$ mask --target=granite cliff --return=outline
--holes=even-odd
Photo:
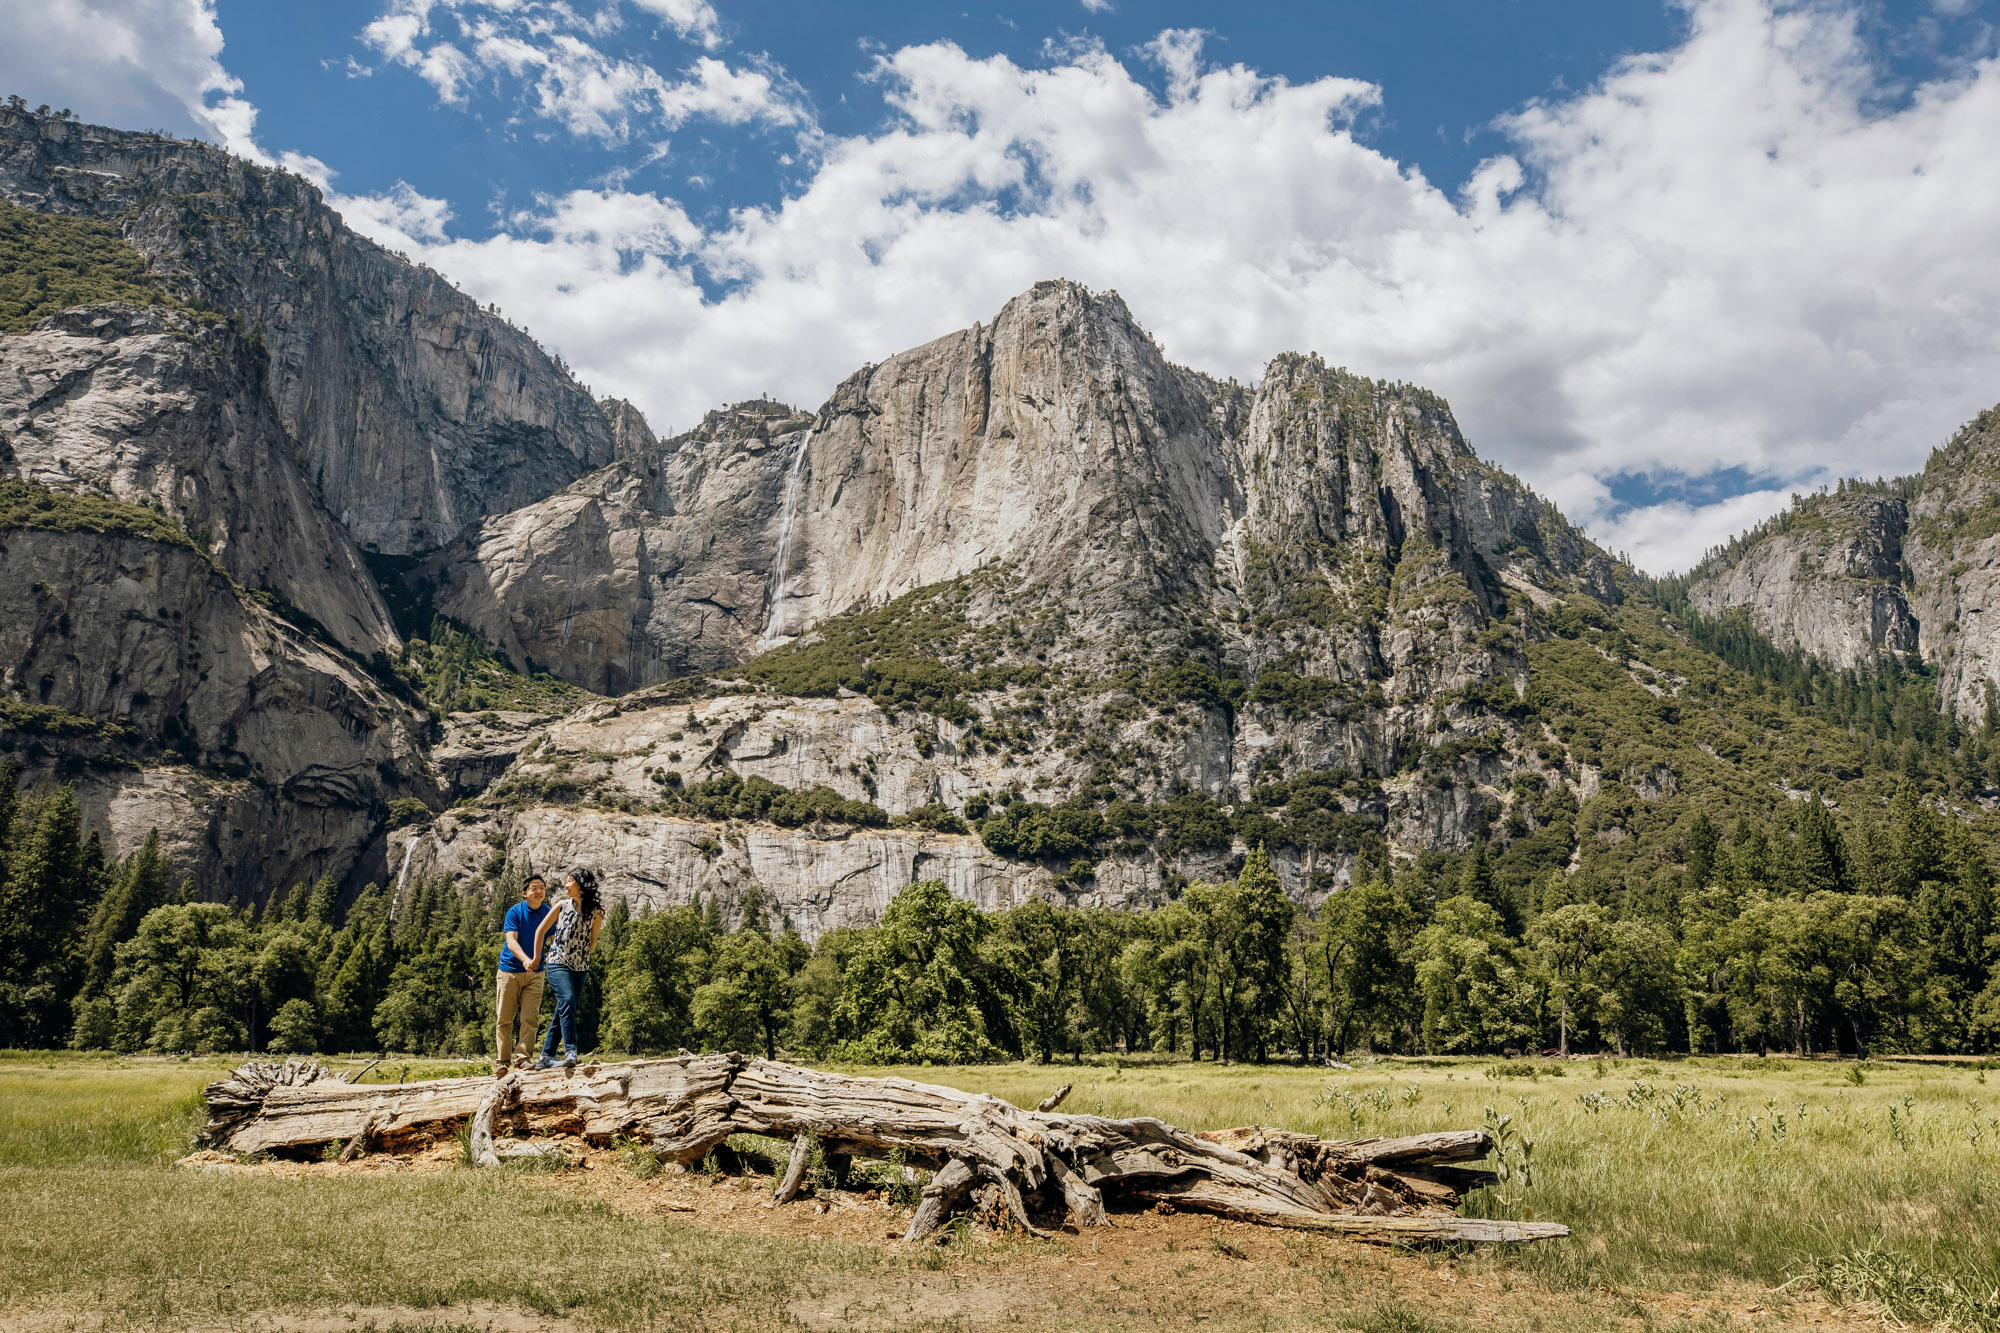
[[[412,868],[474,873],[497,856],[540,864],[583,858],[608,869],[615,889],[648,906],[760,891],[807,933],[858,920],[921,868],[984,903],[1048,894],[1112,905],[1156,901],[1187,875],[1226,869],[1233,839],[1211,836],[1170,853],[1136,838],[1070,865],[1057,856],[996,856],[961,820],[1023,793],[1036,802],[1243,803],[1253,788],[1329,775],[1345,792],[1321,808],[1340,834],[1274,850],[1282,876],[1311,901],[1342,883],[1369,846],[1460,847],[1505,804],[1512,775],[1551,769],[1518,717],[1541,615],[1569,595],[1619,600],[1613,563],[1532,492],[1472,454],[1443,401],[1420,389],[1365,380],[1306,356],[1279,356],[1253,388],[1170,365],[1116,295],[1048,281],[1008,303],[994,319],[858,371],[813,413],[760,401],[713,413],[695,430],[630,455],[535,505],[485,520],[414,576],[438,607],[513,657],[617,698],[518,741],[490,793],[398,844],[414,847]],[[763,826],[661,814],[663,794],[744,779],[871,804],[901,827]],[[463,746],[472,755],[500,743],[490,728]]]
[[[175,292],[234,314],[256,336],[269,360],[265,392],[303,454],[303,470],[337,519],[366,550],[404,554],[436,547],[479,516],[517,507],[612,459],[615,434],[602,409],[523,332],[475,302],[434,271],[411,264],[347,228],[309,181],[282,170],[260,167],[203,143],[87,125],[0,106],[0,198],[34,211],[111,220]]]
[[[1849,723],[1782,713],[1754,681],[1696,644],[1658,586],[1618,565],[1524,485],[1477,457],[1441,398],[1287,352],[1246,385],[1170,363],[1116,294],[1044,281],[980,323],[856,371],[815,408],[741,402],[664,441],[628,402],[592,398],[526,336],[431,274],[351,234],[308,183],[196,144],[0,110],[0,198],[41,218],[72,219],[120,279],[0,331],[0,737],[33,784],[70,780],[118,854],[155,826],[208,894],[260,898],[307,875],[491,878],[508,866],[594,863],[614,896],[641,908],[704,901],[731,915],[754,895],[809,935],[870,920],[901,886],[932,876],[987,907],[1038,897],[1111,906],[1159,902],[1263,845],[1293,896],[1315,903],[1382,860],[1484,848],[1514,884],[1562,874],[1653,820],[1651,848],[1670,852],[1692,790],[1726,810],[1764,808],[1860,775],[1882,742]],[[1934,664],[1941,702],[1960,719],[1982,715],[1999,647],[1985,637],[2000,530],[2000,427],[1986,414],[1913,481],[1812,497],[1707,561],[1686,593],[1692,606],[1841,667],[1895,655]]]
[[[1737,607],[1772,641],[1838,668],[1867,667],[1884,656],[1920,661],[1937,671],[1939,705],[1964,723],[1983,721],[1994,682],[2000,678],[2000,622],[2000,585],[1991,569],[2000,557],[2000,409],[1982,413],[1930,457],[1922,474],[1888,483],[1843,483],[1836,491],[1795,498],[1792,508],[1712,554],[1693,574],[1688,600],[1698,611],[1713,616]]]

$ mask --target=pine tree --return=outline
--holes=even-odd
[[[304,919],[318,922],[331,926],[338,924],[338,888],[330,872],[322,875],[315,883],[309,896],[304,911]]]
[[[168,866],[160,851],[159,831],[154,828],[140,848],[123,865],[94,912],[85,939],[81,998],[88,1000],[104,993],[112,982],[116,945],[132,938],[145,914],[168,901]]]
[[[1804,804],[1800,812],[1797,849],[1800,883],[1805,892],[1833,891],[1844,892],[1852,888],[1848,856],[1838,827],[1830,809],[1816,796]]]
[[[1706,887],[1715,870],[1718,833],[1705,811],[1697,811],[1691,825],[1687,841],[1686,862],[1689,888],[1698,889]]]
[[[1509,935],[1519,935],[1521,927],[1517,908],[1511,897],[1501,892],[1483,839],[1475,838],[1472,852],[1463,863],[1456,888],[1458,893],[1494,909],[1500,916]]]
[[[71,1026],[71,1004],[80,967],[79,935],[102,885],[92,874],[82,827],[81,811],[67,783],[23,811],[17,822],[26,829],[10,879],[0,890],[0,1044],[37,1048],[65,1041]]]
[[[0,767],[0,889],[4,889],[9,876],[12,852],[15,842],[15,822],[18,809],[18,794],[16,782],[16,769],[10,764]]]

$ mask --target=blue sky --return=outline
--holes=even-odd
[[[1664,571],[1781,504],[1789,487],[1911,469],[1960,422],[2000,395],[2000,67],[1994,62],[1997,0],[1695,0],[1673,5],[1535,0],[1279,3],[858,4],[831,0],[265,0],[74,0],[17,8],[0,84],[97,120],[195,133],[316,176],[351,223],[501,305],[603,392],[633,397],[660,428],[686,424],[707,405],[764,391],[815,406],[849,369],[981,318],[1037,278],[1060,275],[1119,290],[1174,359],[1251,380],[1277,351],[1314,350],[1359,372],[1425,383],[1448,395],[1476,448],[1551,494],[1601,539]]]
[[[889,112],[871,71],[880,52],[943,39],[972,53],[1037,63],[1047,43],[1096,38],[1115,52],[1138,52],[1164,29],[1206,29],[1209,57],[1304,82],[1330,73],[1380,83],[1384,102],[1359,119],[1359,138],[1449,189],[1460,185],[1480,159],[1505,146],[1490,122],[1529,99],[1592,82],[1620,56],[1664,47],[1684,28],[1683,16],[1663,6],[1582,0],[1453,0],[1428,3],[1133,3],[1093,11],[1076,0],[970,8],[954,4],[765,0],[722,19],[718,55],[760,57],[795,83],[820,127],[835,136],[880,128]],[[384,8],[370,3],[273,4],[256,0],[221,0],[217,7],[229,65],[260,112],[259,137],[339,164],[346,189],[381,190],[407,179],[471,215],[493,199],[593,185],[644,156],[623,145],[544,135],[538,123],[507,125],[518,108],[505,96],[471,96],[462,107],[439,105],[433,88],[408,72],[358,83],[348,60],[375,70],[383,62],[360,35]],[[791,137],[762,126],[702,125],[672,136],[673,153],[634,170],[626,185],[682,195],[697,212],[774,202],[803,179],[803,165],[781,166]],[[707,51],[663,21],[631,13],[621,29],[600,39],[601,50],[670,70]],[[1163,89],[1166,75],[1152,68],[1147,81]]]

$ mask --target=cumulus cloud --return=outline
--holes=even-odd
[[[0,91],[19,94],[32,104],[66,105],[93,122],[159,129],[211,138],[244,155],[267,161],[252,139],[256,109],[240,96],[243,86],[221,64],[223,41],[212,0],[42,0],[38,3],[10,6],[0,47]]]
[[[639,8],[665,20],[682,39],[698,43],[711,50],[721,46],[720,20],[714,8],[704,0],[634,0]]]
[[[895,119],[878,133],[824,140],[806,183],[781,203],[696,229],[670,200],[608,192],[546,200],[496,235],[421,242],[414,251],[521,318],[606,390],[634,397],[660,424],[685,424],[711,404],[767,390],[813,405],[852,368],[981,317],[1037,279],[1059,275],[1118,290],[1176,360],[1248,379],[1278,350],[1314,350],[1361,373],[1424,383],[1448,395],[1475,446],[1537,485],[1608,542],[1655,570],[1687,565],[1712,541],[1783,504],[1782,486],[1909,470],[2000,387],[2000,178],[1988,160],[2000,134],[2000,66],[1978,62],[1888,107],[1853,11],[1738,0],[1697,0],[1682,46],[1622,62],[1589,91],[1528,106],[1502,123],[1513,151],[1485,163],[1456,198],[1352,138],[1350,122],[1380,96],[1372,84],[1332,77],[1297,83],[1206,60],[1197,33],[1166,32],[1128,65],[1096,45],[1070,44],[1037,68],[931,43],[883,55],[875,71]],[[1713,505],[1617,506],[1600,478],[1639,471],[1694,476],[1726,466],[1781,483]],[[1141,77],[1148,62],[1166,72],[1164,93]]]
[[[1210,59],[1197,32],[1170,31],[1125,58],[1074,40],[1027,64],[934,43],[884,53],[871,71],[892,115],[872,133],[811,139],[797,187],[777,205],[694,220],[676,199],[612,188],[550,196],[476,229],[415,186],[335,201],[355,224],[499,302],[603,391],[633,397],[661,428],[689,424],[710,405],[767,391],[812,406],[853,368],[984,317],[1037,279],[1062,275],[1121,292],[1175,360],[1251,380],[1279,350],[1312,350],[1362,373],[1426,384],[1448,395],[1475,446],[1546,492],[1608,544],[1656,570],[1688,565],[1706,546],[1782,504],[1786,487],[1911,470],[1966,417],[2000,396],[2000,219],[2000,61],[1966,58],[1915,90],[1884,85],[1855,10],[1768,0],[1691,0],[1682,44],[1619,64],[1591,88],[1525,106],[1499,124],[1511,143],[1454,195],[1355,140],[1349,128],[1380,90],[1350,78],[1289,81]],[[661,129],[695,117],[812,127],[781,72],[704,55],[670,78],[605,54],[617,23],[654,17],[696,46],[721,45],[713,9],[697,0],[572,9],[539,0],[398,0],[367,36],[379,58],[428,78],[444,98],[511,82],[528,116],[657,156]],[[223,67],[212,10],[199,0],[50,0],[9,34],[15,87],[106,120],[143,124],[169,113],[250,149],[251,111]],[[1758,488],[1723,501],[1619,506],[1604,479],[1633,472],[1692,479],[1726,467]],[[324,163],[284,159],[326,183]]]
[[[622,23],[616,3],[587,15],[558,0],[394,0],[388,11],[362,29],[361,41],[388,61],[417,73],[447,105],[466,105],[473,87],[488,79],[521,87],[526,111],[561,125],[572,134],[622,145],[634,136],[635,124],[673,129],[698,116],[731,125],[754,122],[795,126],[807,119],[795,89],[772,70],[756,64],[735,68],[710,55],[671,78],[646,63],[609,54],[603,40]],[[718,16],[704,0],[637,0],[640,9],[664,20],[682,39],[713,49],[721,44]]]

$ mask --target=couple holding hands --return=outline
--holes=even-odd
[[[545,983],[555,994],[555,1015],[534,1068],[543,1069],[555,1066],[558,1039],[564,1051],[562,1063],[573,1067],[578,1057],[578,1005],[603,916],[594,875],[587,869],[572,870],[556,903],[547,903],[547,881],[533,874],[525,883],[523,900],[509,908],[503,923],[503,943],[497,976],[497,1052],[495,1078],[503,1076],[512,1063],[517,1017],[523,1049],[533,1046]]]

